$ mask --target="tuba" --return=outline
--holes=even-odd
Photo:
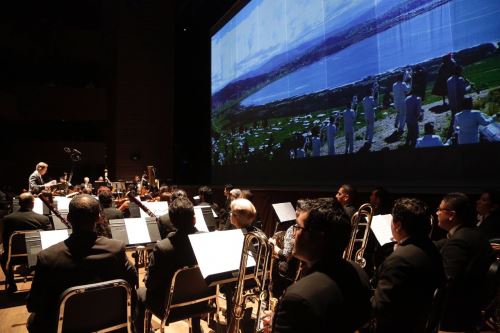
[[[228,327],[227,333],[238,333],[241,319],[243,318],[246,303],[249,298],[256,296],[258,304],[257,311],[257,318],[254,329],[254,333],[260,330],[260,319],[262,315],[263,306],[267,301],[268,309],[275,303],[271,296],[271,280],[273,245],[269,242],[265,234],[259,230],[249,232],[245,235],[241,258],[233,309],[227,309],[234,312]],[[256,263],[252,272],[248,272],[247,263],[249,255],[253,257]],[[245,279],[255,282],[255,287],[249,292],[245,293]]]
[[[368,202],[359,207],[358,211],[352,216],[351,223],[352,227],[351,238],[344,252],[344,259],[354,261],[363,268],[366,266],[366,260],[363,256],[366,248],[370,232],[370,228],[373,216],[373,208]]]

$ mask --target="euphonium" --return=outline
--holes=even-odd
[[[227,311],[234,311],[228,327],[228,333],[238,333],[241,319],[243,318],[246,302],[249,297],[257,296],[258,306],[257,318],[254,331],[258,331],[259,320],[261,317],[261,303],[268,300],[268,304],[271,305],[271,278],[272,262],[273,246],[263,232],[259,230],[249,232],[245,235],[240,264],[238,279],[234,301],[234,308]],[[251,292],[245,294],[245,280],[253,281],[256,285]],[[254,268],[247,269],[247,263],[249,254],[253,257],[256,263]]]
[[[363,256],[367,245],[373,214],[373,208],[368,202],[359,207],[358,211],[352,216],[351,223],[352,227],[351,238],[344,252],[344,259],[353,261],[360,265],[363,269],[366,265],[366,261]],[[355,253],[355,249],[357,249]]]

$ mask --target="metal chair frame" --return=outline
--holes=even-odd
[[[218,300],[218,288],[215,288],[215,292],[213,295],[197,298],[195,294],[193,298],[187,301],[176,303],[172,303],[175,292],[176,284],[183,282],[178,276],[186,271],[191,270],[199,270],[199,266],[195,265],[193,266],[188,266],[178,269],[174,274],[172,278],[169,291],[167,296],[165,310],[160,326],[160,332],[163,333],[165,332],[165,326],[168,326],[169,321],[169,317],[172,309],[183,307],[209,301],[214,299],[216,303],[216,308],[217,314],[219,309]],[[152,312],[150,309],[146,309],[144,327],[144,332],[150,332],[151,328],[151,322]],[[192,332],[192,324],[191,317],[186,317],[189,321],[189,331]],[[207,291],[210,289],[207,285]]]
[[[65,313],[67,309],[66,304],[70,298],[90,292],[97,292],[112,288],[124,288],[126,291],[126,309],[127,317],[126,322],[119,324],[107,327],[94,331],[97,333],[104,333],[127,327],[127,333],[132,333],[131,294],[131,289],[129,285],[125,280],[119,279],[112,280],[98,283],[77,286],[66,289],[62,295],[59,304],[59,311],[57,333],[63,333],[63,328]]]

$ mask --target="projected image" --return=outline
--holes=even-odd
[[[496,116],[500,108],[500,2],[488,0],[329,0],[253,0],[212,36],[212,165],[232,165],[273,160],[286,160],[385,150],[406,149],[500,141],[500,120]]]

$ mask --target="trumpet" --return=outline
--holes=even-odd
[[[359,207],[358,211],[352,216],[351,223],[352,227],[351,238],[344,252],[344,259],[353,261],[360,265],[363,269],[366,265],[366,260],[364,257],[364,252],[367,245],[373,214],[373,208],[368,202]],[[354,252],[356,247],[358,249]]]
[[[257,310],[257,319],[254,328],[254,333],[259,330],[262,306],[266,300],[270,308],[274,304],[271,292],[271,279],[273,247],[264,233],[259,230],[249,232],[245,235],[239,270],[236,292],[234,298],[234,308],[227,311],[233,310],[233,314],[229,323],[227,333],[238,333],[241,319],[243,318],[246,302],[251,297],[257,296],[258,305]],[[249,273],[246,268],[249,254],[253,257],[256,263],[253,272]],[[256,285],[250,292],[245,293],[245,279],[252,279]]]

